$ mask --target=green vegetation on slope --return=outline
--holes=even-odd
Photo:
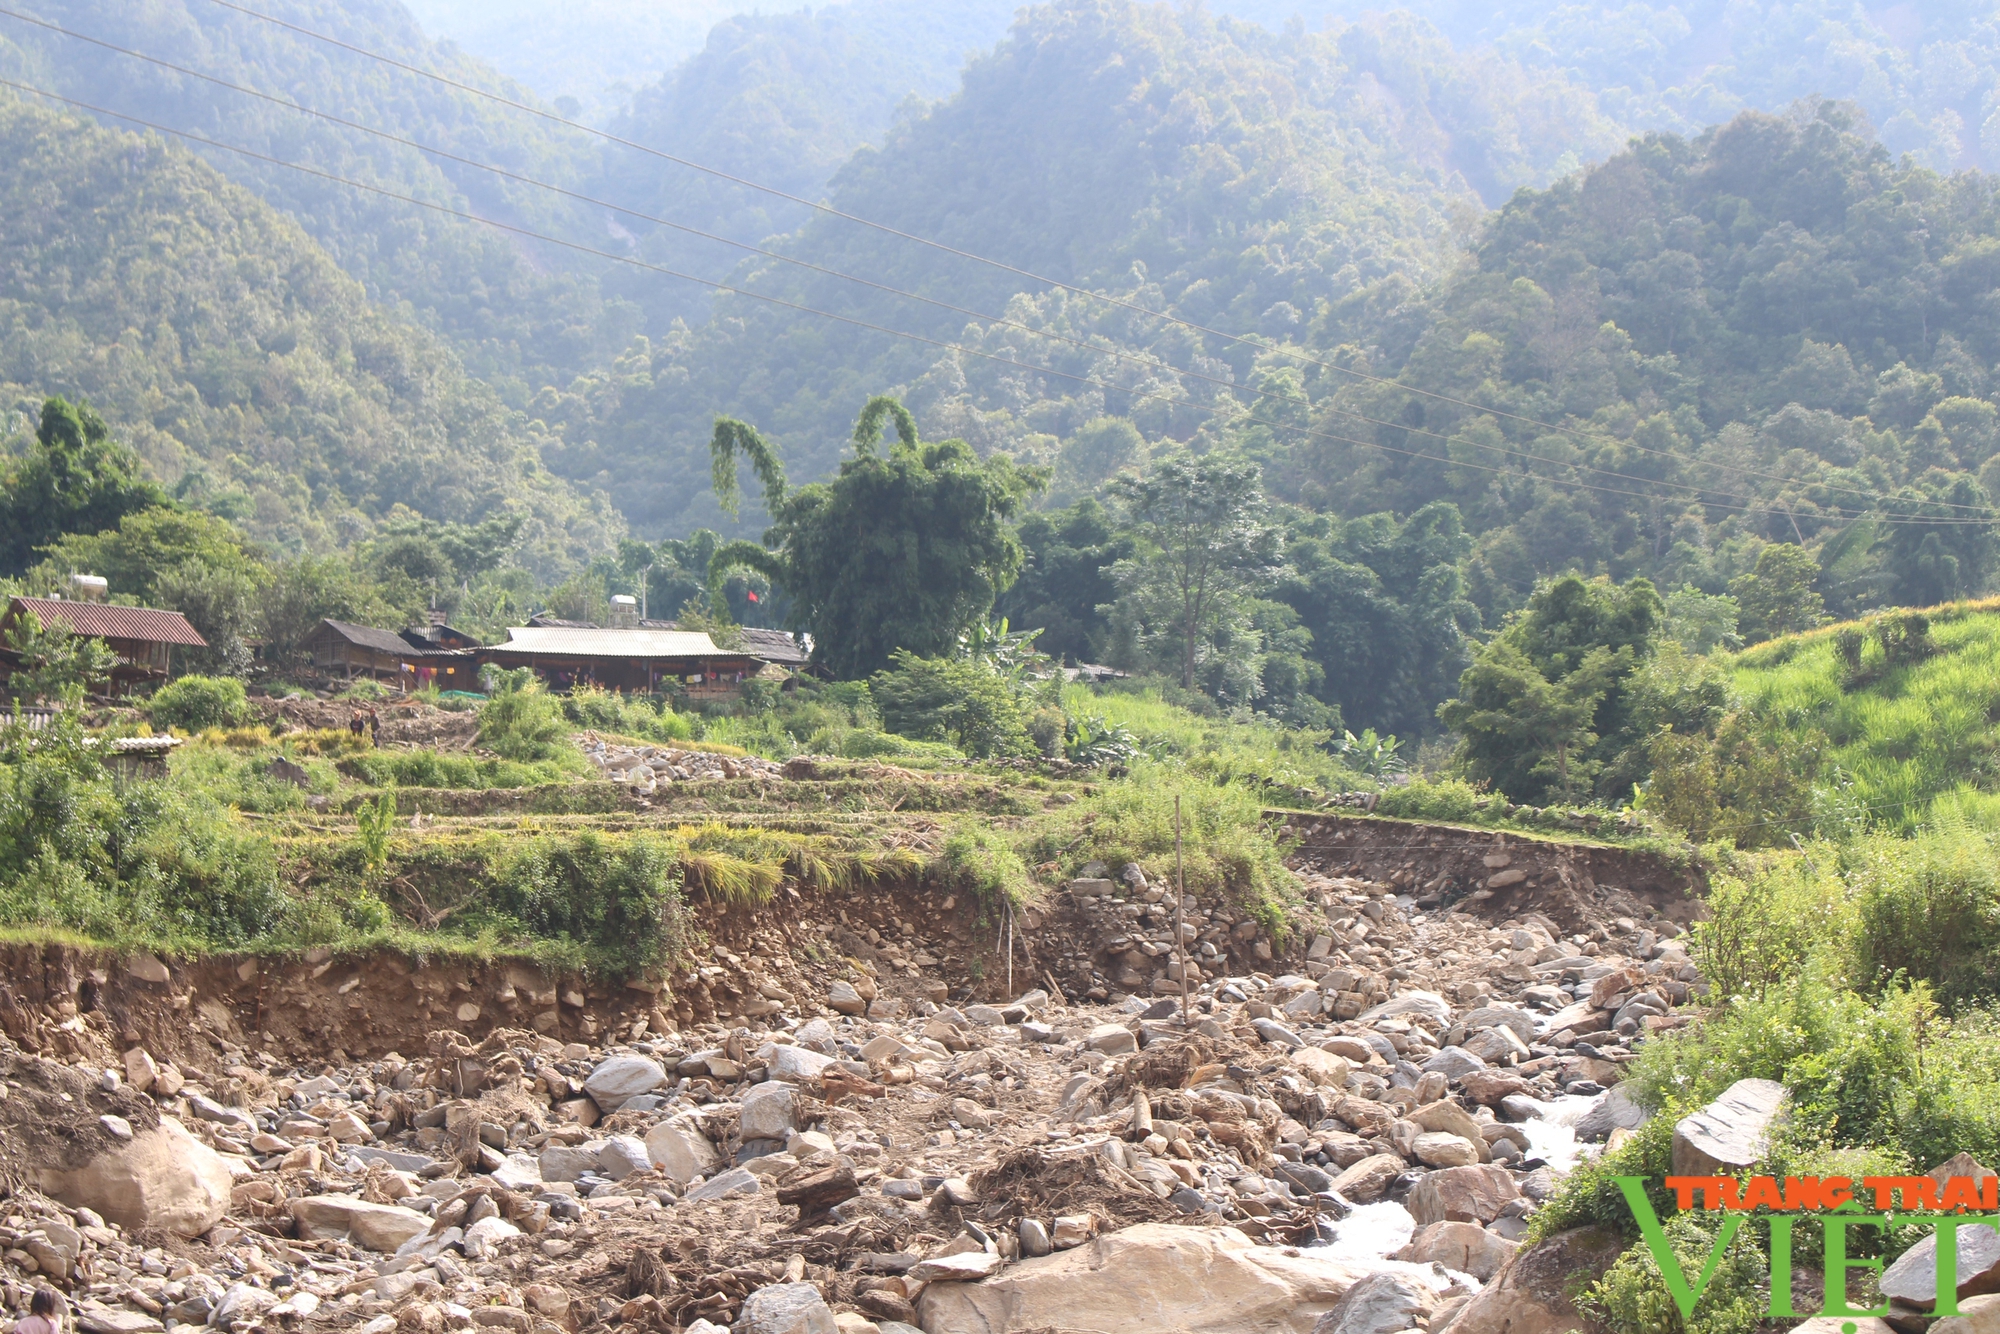
[[[88,399],[176,494],[226,517],[281,550],[326,549],[366,535],[394,512],[469,523],[511,508],[522,513],[521,561],[548,578],[609,545],[618,523],[603,501],[586,501],[540,466],[541,432],[468,375],[443,342],[381,310],[299,227],[176,146],[91,125],[0,96],[0,153],[10,165],[0,187],[0,302],[0,441],[24,451],[46,393]]]
[[[1741,653],[1729,663],[1731,683],[1753,713],[1791,731],[1815,730],[1825,737],[1823,784],[1839,795],[1828,816],[1906,833],[1923,826],[1964,822],[1983,828],[2000,828],[2000,642],[2000,604],[1988,602],[1932,608],[1914,617],[1900,612],[1778,640]]]

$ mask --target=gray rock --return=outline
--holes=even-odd
[[[688,1193],[685,1198],[690,1203],[755,1196],[761,1191],[760,1180],[746,1168],[737,1167],[723,1172]]]
[[[1314,1324],[1312,1334],[1389,1334],[1425,1326],[1434,1304],[1432,1292],[1408,1279],[1394,1274],[1378,1273],[1360,1279]]]
[[[1449,1023],[1452,1013],[1449,1003],[1435,993],[1411,989],[1363,1012],[1358,1018],[1360,1023],[1371,1024],[1377,1020],[1415,1014],[1431,1018],[1441,1025]]]
[[[368,1146],[360,1146],[349,1150],[351,1156],[363,1162],[380,1162],[396,1170],[416,1173],[420,1173],[434,1165],[436,1161],[426,1155],[392,1150]]]
[[[648,1133],[644,1141],[649,1158],[665,1175],[683,1185],[697,1176],[710,1176],[722,1163],[722,1155],[694,1123],[682,1121],[670,1121],[654,1126]]]
[[[732,1334],[838,1334],[833,1314],[814,1285],[807,1283],[784,1283],[760,1288],[745,1299],[740,1315],[731,1327]]]
[[[1534,1018],[1526,1012],[1511,1006],[1483,1006],[1468,1012],[1455,1025],[1470,1034],[1499,1026],[1508,1028],[1525,1044],[1533,1042],[1536,1035]]]
[[[1296,1032],[1273,1020],[1260,1018],[1253,1021],[1253,1027],[1264,1042],[1273,1045],[1279,1045],[1298,1050],[1306,1045],[1304,1041]]]
[[[1039,1220],[1023,1218],[1018,1227],[1020,1254],[1025,1258],[1035,1258],[1052,1253],[1052,1244],[1046,1227]]]
[[[1575,1124],[1575,1138],[1585,1142],[1604,1142],[1615,1129],[1637,1130],[1649,1117],[1650,1113],[1633,1101],[1623,1086],[1616,1086],[1600,1096]]]
[[[575,1146],[549,1145],[542,1150],[538,1160],[540,1175],[543,1182],[574,1182],[586,1173],[598,1169],[600,1144],[587,1144]]]
[[[1105,1024],[1093,1029],[1086,1040],[1086,1046],[1091,1050],[1108,1055],[1124,1055],[1138,1050],[1138,1041],[1133,1033],[1120,1024]]]
[[[606,1112],[615,1110],[631,1097],[650,1092],[668,1081],[666,1072],[658,1063],[648,1058],[636,1056],[615,1056],[599,1064],[584,1083],[585,1092]]]
[[[975,1004],[967,1007],[964,1013],[964,1021],[973,1027],[988,1028],[999,1027],[1005,1022],[999,1009],[983,1004]]]
[[[1333,1178],[1318,1167],[1302,1163],[1281,1162],[1275,1170],[1278,1175],[1308,1193],[1318,1193],[1330,1190]]]
[[[1441,1049],[1422,1064],[1420,1068],[1423,1073],[1441,1072],[1449,1079],[1459,1079],[1468,1074],[1488,1068],[1484,1060],[1461,1047],[1448,1046]]]
[[[767,1066],[770,1079],[795,1084],[805,1083],[817,1078],[834,1062],[834,1057],[797,1045],[780,1045],[773,1051]]]
[[[223,1105],[203,1095],[190,1093],[184,1095],[190,1109],[198,1119],[253,1134],[260,1129],[253,1116],[241,1109]]]
[[[1920,1241],[1884,1271],[1877,1284],[1883,1295],[1909,1305],[1931,1307],[1937,1298],[1937,1235],[1928,1230]],[[1992,1290],[2000,1276],[2000,1231],[1983,1224],[1956,1228],[1956,1292],[1961,1296]]]
[[[836,980],[830,984],[828,992],[828,1006],[841,1014],[853,1016],[861,1015],[866,1009],[867,1002],[849,982]]]
[[[597,1168],[610,1180],[617,1181],[632,1173],[649,1171],[652,1166],[646,1144],[635,1135],[617,1135],[606,1142],[597,1156]]]
[[[1703,1110],[1683,1118],[1676,1126],[1672,1146],[1672,1166],[1676,1175],[1691,1176],[1733,1175],[1760,1160],[1768,1150],[1770,1132],[1784,1114],[1785,1090],[1781,1084],[1771,1080],[1740,1079]]]
[[[792,1085],[777,1080],[752,1086],[743,1098],[739,1117],[740,1137],[745,1140],[763,1138],[784,1141],[797,1126],[798,1095]]]
[[[830,1056],[838,1054],[838,1037],[832,1025],[822,1018],[815,1018],[801,1025],[793,1035],[795,1042],[799,1045]]]

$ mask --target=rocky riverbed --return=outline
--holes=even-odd
[[[1615,915],[1569,932],[1531,910],[1498,922],[1463,911],[1421,908],[1395,885],[1303,869],[1301,888],[1317,912],[1283,968],[1232,968],[1227,929],[1181,964],[1172,895],[1114,873],[1063,890],[1123,974],[1070,999],[1029,977],[1006,1003],[977,1003],[929,979],[849,959],[817,995],[791,993],[749,1023],[671,1026],[607,1045],[500,1027],[475,1037],[441,1027],[418,1049],[364,1060],[305,1061],[219,1040],[210,1059],[169,1062],[135,1046],[113,1062],[0,1050],[7,1199],[0,1227],[6,1301],[21,1310],[35,1282],[62,1286],[91,1334],[144,1334],[169,1328],[578,1331],[730,1328],[750,1334],[1084,1330],[1326,1334],[1552,1329],[1570,1317],[1560,1286],[1534,1282],[1518,1251],[1529,1221],[1586,1146],[1626,1132],[1640,1117],[1616,1087],[1637,1043],[1684,1020],[1701,986],[1671,920]]]

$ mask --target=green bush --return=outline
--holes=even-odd
[[[985,664],[956,659],[923,658],[899,649],[893,656],[894,668],[877,672],[870,682],[870,692],[888,730],[921,741],[948,741],[975,758],[1032,757],[1038,753],[1027,727],[1027,710],[1009,681]]]
[[[986,825],[967,822],[957,825],[947,837],[931,869],[932,878],[949,889],[975,893],[986,908],[996,909],[1004,902],[1018,907],[1028,901],[1034,892],[1031,877],[1026,864],[1005,837]]]
[[[1417,779],[1405,785],[1389,787],[1382,791],[1377,802],[1376,813],[1394,817],[1433,822],[1468,822],[1479,813],[1482,794],[1470,784],[1460,779],[1425,780]]]
[[[148,713],[155,726],[177,728],[190,733],[231,726],[244,721],[247,712],[245,684],[237,678],[188,675],[168,682],[153,695],[147,705]]]
[[[681,875],[671,845],[648,839],[614,842],[592,832],[569,838],[539,838],[510,853],[495,872],[491,893],[494,908],[531,935],[581,946],[594,969],[614,978],[623,978],[660,965],[679,951],[685,934],[685,910],[681,892]]]
[[[1768,1304],[1768,1294],[1759,1290],[1769,1271],[1753,1226],[1740,1226],[1688,1317],[1683,1317],[1648,1246],[1640,1242],[1624,1253],[1578,1303],[1581,1308],[1600,1315],[1605,1324],[1622,1334],[1749,1334],[1759,1323]],[[1718,1238],[1725,1215],[1688,1210],[1666,1221],[1663,1231],[1690,1287],[1698,1280]]]
[[[546,761],[575,753],[570,738],[571,727],[560,701],[545,692],[537,682],[529,682],[498,691],[480,711],[479,743],[507,759],[526,762]]]
[[[1965,831],[1925,835],[1912,840],[1877,838],[1854,847],[1844,860],[1858,911],[1857,980],[1866,986],[1880,986],[1898,977],[1931,983],[1943,1005],[1954,1009],[2000,996],[2000,869],[1996,869],[1996,843],[1992,837]]]
[[[510,760],[497,760],[425,750],[364,752],[340,761],[339,770],[374,787],[389,786],[479,790],[520,788],[564,781],[570,771],[560,764],[548,761],[529,763]]]

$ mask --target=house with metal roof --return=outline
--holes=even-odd
[[[180,612],[71,599],[17,596],[10,599],[5,613],[0,615],[0,675],[11,675],[19,658],[3,641],[25,613],[32,612],[44,626],[61,625],[74,634],[102,640],[118,659],[111,671],[111,693],[127,693],[137,684],[164,680],[171,674],[173,650],[178,647],[205,648],[208,644]]]
[[[337,621],[324,618],[304,643],[312,665],[322,672],[351,678],[364,675],[389,683],[406,692],[432,683],[443,689],[478,690],[479,660],[475,652],[416,644],[393,631]]]
[[[733,699],[739,694],[742,682],[758,674],[765,664],[751,652],[720,650],[706,633],[646,628],[607,628],[544,624],[509,628],[507,641],[477,650],[479,660],[505,668],[530,667],[553,689],[564,690],[580,684],[627,692],[644,692],[671,689],[695,699]]]

